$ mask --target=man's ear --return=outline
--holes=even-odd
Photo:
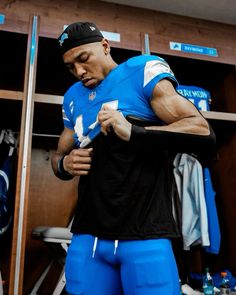
[[[110,53],[110,45],[108,40],[104,38],[101,42],[102,42],[102,47],[103,45],[104,52],[106,55]]]

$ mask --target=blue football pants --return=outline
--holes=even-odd
[[[66,277],[66,289],[69,294],[84,295],[178,295],[180,294],[178,273],[174,256],[172,250],[171,242],[167,239],[131,240],[121,240],[118,244],[117,250],[115,250],[114,241],[110,240],[98,239],[97,246],[94,246],[95,239],[92,235],[74,235],[68,250],[65,269]]]

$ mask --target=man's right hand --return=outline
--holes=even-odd
[[[73,149],[69,154],[64,157],[63,163],[64,169],[72,175],[75,176],[87,175],[88,174],[90,169],[91,169],[92,155],[93,150],[92,148],[84,149],[86,148],[81,148],[79,149]]]

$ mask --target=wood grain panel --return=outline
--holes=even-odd
[[[29,294],[29,292],[42,270],[51,259],[49,249],[42,241],[34,240],[31,235],[33,228],[37,226],[59,226],[66,227],[73,216],[75,207],[77,202],[77,195],[78,177],[70,181],[61,181],[54,175],[51,166],[51,156],[54,150],[50,150],[33,148],[32,152],[30,184],[28,207],[28,211],[26,216],[27,224],[26,237],[24,283],[24,290],[23,294]]]
[[[9,290],[9,294],[14,294],[15,276],[16,259],[17,253],[18,242],[17,241],[19,216],[20,204],[21,200],[20,199],[21,189],[22,167],[23,161],[24,145],[25,127],[26,123],[25,121],[27,109],[26,101],[27,93],[27,87],[28,83],[27,80],[29,73],[29,64],[30,50],[30,46],[31,38],[28,38],[27,52],[26,61],[25,82],[24,86],[23,101],[22,113],[21,126],[20,140],[19,147],[19,153],[17,173],[16,186],[15,204],[14,213],[13,236],[12,244],[11,257],[10,269]],[[21,286],[21,279],[19,283]],[[30,32],[32,31],[28,28]],[[21,295],[21,290],[20,293]]]
[[[37,57],[38,39],[38,19],[31,17],[29,21],[29,35],[27,49],[26,69],[25,73],[24,82],[23,109],[21,125],[20,144],[19,162],[17,174],[18,182],[17,180],[16,190],[13,233],[12,250],[10,276],[9,294],[19,295],[22,294],[23,273],[19,270],[23,269],[25,253],[26,219],[24,218],[27,211],[29,186],[31,151],[31,144],[33,120],[35,82]]]
[[[172,37],[168,36],[155,34],[149,36],[150,42],[150,48],[151,52],[155,53],[172,55],[189,58],[194,58],[194,59],[210,61],[215,62],[229,64],[236,64],[236,44],[231,44],[231,46],[225,46],[223,43],[214,41],[208,38],[195,38],[191,36],[191,38],[182,37],[176,33],[176,35]],[[180,51],[174,51],[170,49],[169,42],[171,41],[175,42],[186,43],[201,46],[211,47],[216,48],[218,53],[218,57],[213,57],[205,55],[200,54],[188,53]],[[236,36],[235,39],[236,41]]]
[[[214,169],[214,182],[216,193],[216,199],[218,207],[218,212],[221,229],[222,240],[221,247],[220,255],[215,259],[220,261],[220,265],[222,269],[226,268],[230,269],[233,273],[236,273],[236,255],[235,250],[236,246],[235,231],[236,217],[235,213],[236,203],[235,187],[236,164],[236,138],[235,127],[233,131],[229,131],[225,129],[227,136],[224,141],[224,144],[221,145],[218,151],[218,159],[216,163]]]
[[[16,100],[23,100],[23,92],[18,91],[14,91],[8,90],[0,89],[0,97],[5,99]]]
[[[234,64],[236,63],[236,26],[229,25],[170,14],[110,3],[92,0],[68,1],[62,0],[56,1],[52,0],[48,1],[44,0],[39,1],[35,0],[25,1],[1,1],[0,8],[6,15],[6,23],[0,29],[27,33],[27,24],[29,15],[35,14],[41,16],[40,35],[55,38],[59,35],[64,25],[80,20],[89,20],[94,22],[99,26],[101,30],[117,32],[121,33],[121,44],[112,43],[113,46],[140,50],[141,46],[139,38],[140,33],[149,33],[153,51],[175,55],[188,56],[198,59],[213,59],[195,54],[186,54],[182,55],[177,52],[170,51],[168,45],[169,41],[173,41],[193,44],[217,48],[219,52],[219,58],[212,58],[216,61]]]

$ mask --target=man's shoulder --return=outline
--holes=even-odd
[[[143,54],[145,55],[141,55],[130,58],[126,61],[126,65],[129,67],[138,67],[145,66],[147,62],[152,61],[163,61],[163,59],[161,57],[153,55],[149,55]]]

